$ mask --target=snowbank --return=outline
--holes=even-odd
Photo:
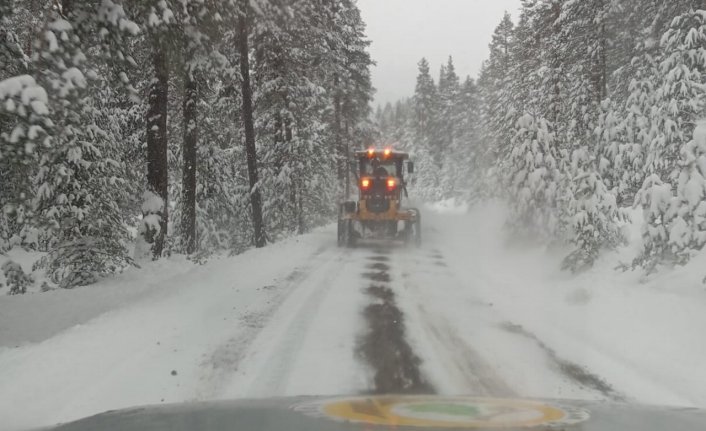
[[[46,292],[39,292],[43,275],[42,271],[31,272],[32,265],[42,254],[13,249],[8,254],[13,261],[21,264],[25,272],[36,278],[31,291],[23,295],[7,295],[7,286],[0,290],[0,351],[5,347],[16,347],[45,340],[71,327],[82,324],[103,313],[119,308],[150,294],[157,294],[161,284],[170,279],[178,279],[181,275],[194,268],[194,264],[179,256],[148,263],[140,269],[132,268],[113,278],[107,279],[93,285],[68,290],[64,289],[56,289]]]
[[[706,407],[706,370],[703,366],[706,349],[702,330],[706,325],[706,290],[702,283],[706,270],[706,253],[702,253],[686,266],[663,271],[647,279],[639,270],[622,272],[615,269],[620,263],[629,263],[639,250],[639,212],[633,212],[633,224],[625,227],[631,238],[630,245],[601,257],[594,268],[575,276],[558,269],[562,254],[542,247],[512,245],[513,241],[504,234],[505,207],[496,204],[471,209],[470,214],[444,218],[443,243],[455,251],[449,258],[454,261],[454,266],[473,286],[472,294],[489,303],[510,322],[533,334],[559,355],[599,375],[630,400],[646,403]]]
[[[432,203],[427,203],[423,206],[428,210],[434,212],[438,214],[462,214],[468,212],[469,206],[467,203],[461,201],[454,198],[450,198],[448,199],[439,201]]]

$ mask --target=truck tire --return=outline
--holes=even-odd
[[[421,213],[417,208],[413,208],[415,215],[415,222],[411,223],[410,230],[408,233],[408,241],[418,247],[421,246],[422,240],[422,226]]]
[[[353,222],[353,220],[345,220],[345,225],[344,232],[345,230],[344,241],[345,245],[349,248],[355,247],[356,243],[356,237]]]
[[[341,247],[345,245],[345,231],[344,233],[345,225],[345,220],[340,219],[338,220],[337,233],[337,247]]]
[[[422,243],[421,222],[421,215],[418,211],[417,214],[417,219],[415,224],[414,235],[414,242],[417,247],[420,247]]]

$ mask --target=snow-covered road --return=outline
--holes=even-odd
[[[93,287],[70,292],[52,292],[23,298],[0,297],[0,324],[7,335],[0,331],[0,423],[3,429],[19,429],[72,420],[106,410],[136,405],[214,399],[300,395],[353,394],[389,390],[494,396],[601,399],[706,407],[706,373],[701,363],[706,348],[699,331],[706,326],[706,299],[687,273],[676,278],[683,286],[672,290],[664,278],[638,286],[636,273],[616,274],[607,261],[577,278],[557,271],[557,257],[531,247],[507,249],[501,232],[502,208],[493,206],[465,214],[425,214],[425,244],[418,249],[371,242],[354,249],[337,249],[332,227],[235,257],[217,259],[199,267],[180,261],[143,269]]]

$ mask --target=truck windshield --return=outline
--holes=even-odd
[[[398,177],[397,172],[396,165],[394,161],[386,161],[382,162],[377,160],[369,161],[365,160],[362,164],[361,172],[363,175],[382,176],[393,176]]]

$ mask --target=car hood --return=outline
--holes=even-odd
[[[73,422],[56,426],[51,430],[72,431],[98,430],[127,431],[219,431],[223,430],[264,431],[341,431],[382,429],[415,430],[425,429],[446,431],[452,429],[496,430],[501,429],[513,430],[520,429],[583,431],[703,431],[706,427],[706,410],[642,406],[620,403],[572,401],[429,396],[353,396],[349,397],[311,397],[205,402],[149,406],[110,411]]]

